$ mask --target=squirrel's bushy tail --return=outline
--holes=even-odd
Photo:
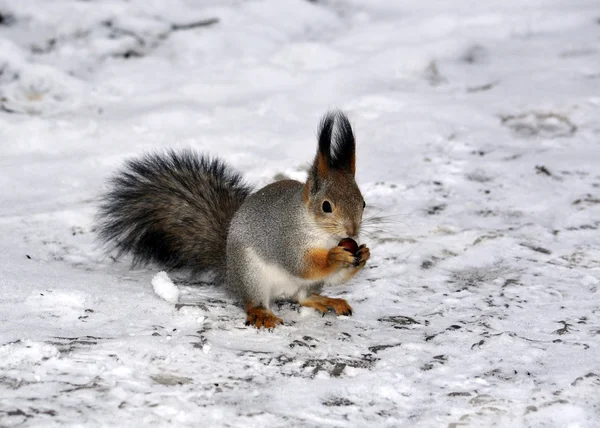
[[[219,160],[200,155],[192,150],[176,151],[170,150],[163,154],[149,154],[137,159],[129,160],[123,169],[111,179],[109,190],[103,197],[97,218],[100,239],[112,249],[118,250],[117,257],[128,253],[132,253],[134,265],[155,262],[167,268],[182,268],[197,272],[206,269],[216,269],[219,274],[223,274],[226,263],[226,243],[230,220],[252,190],[243,181],[241,176]]]

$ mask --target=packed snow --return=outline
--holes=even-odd
[[[179,288],[173,283],[171,279],[165,271],[162,271],[153,276],[152,281],[151,281],[153,289],[157,296],[170,303],[175,304],[178,302],[180,294]]]
[[[488,1],[390,0],[160,0],[30,1],[0,0],[0,426],[83,426],[456,427],[599,427],[600,421],[600,3],[596,0],[492,0]],[[368,202],[362,240],[371,248],[371,261],[350,283],[325,290],[326,295],[346,298],[353,307],[353,317],[322,315],[283,301],[272,308],[286,323],[270,332],[245,326],[244,312],[209,275],[192,278],[174,270],[157,277],[160,266],[131,267],[129,258],[117,260],[98,245],[93,220],[99,197],[112,173],[129,157],[164,148],[192,148],[224,158],[258,188],[280,178],[304,179],[316,147],[315,132],[320,116],[333,107],[346,111],[357,134],[357,180]]]

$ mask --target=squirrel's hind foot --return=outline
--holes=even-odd
[[[323,315],[330,310],[334,310],[338,315],[352,316],[352,309],[350,305],[343,299],[335,298],[331,298],[317,294],[313,294],[303,301],[299,302],[301,306],[311,307],[322,313]]]
[[[257,329],[263,327],[266,329],[272,329],[283,322],[279,317],[275,316],[273,312],[269,310],[262,307],[253,307],[249,305],[246,307],[247,317],[246,322],[246,326],[254,325]]]

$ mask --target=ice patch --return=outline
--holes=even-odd
[[[152,282],[153,288],[155,293],[164,300],[168,302],[173,304],[177,303],[179,299],[180,291],[178,287],[174,284],[165,271],[161,271],[153,277]]]

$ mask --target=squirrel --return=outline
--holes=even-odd
[[[103,195],[97,216],[99,238],[120,256],[132,252],[134,265],[156,262],[168,269],[187,269],[194,273],[212,269],[229,292],[243,303],[247,314],[246,325],[271,329],[283,322],[269,308],[274,300],[287,298],[324,314],[331,309],[339,315],[352,315],[352,308],[344,299],[324,297],[320,293],[324,285],[334,285],[347,281],[363,268],[370,257],[370,251],[363,243],[354,252],[339,241],[359,236],[365,202],[355,180],[355,140],[350,121],[341,111],[326,113],[318,128],[318,150],[305,183],[293,180],[283,180],[272,183],[253,193],[240,174],[220,160],[188,150],[148,154],[140,158],[129,160],[123,168],[112,177],[109,190]]]

